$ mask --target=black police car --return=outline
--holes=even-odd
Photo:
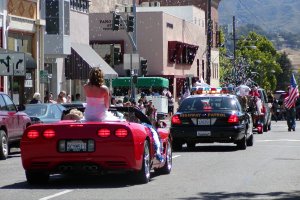
[[[195,143],[212,143],[216,142],[233,143],[237,144],[238,149],[246,149],[247,146],[253,146],[253,125],[251,117],[242,107],[237,97],[238,96],[227,94],[202,94],[198,95],[192,95],[183,100],[177,111],[172,117],[170,130],[173,141],[173,150],[182,150],[182,145],[186,143],[188,148],[195,147]]]

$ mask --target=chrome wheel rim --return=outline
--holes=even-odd
[[[8,153],[8,147],[7,140],[5,136],[3,136],[2,139],[2,151],[4,155],[7,155]]]
[[[151,178],[150,177],[150,157],[149,148],[147,144],[145,147],[144,158],[145,174],[147,179]]]
[[[168,143],[168,144],[166,156],[166,161],[168,165],[168,166],[169,171],[172,167],[172,150],[171,145],[169,140]]]

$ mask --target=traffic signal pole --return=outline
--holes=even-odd
[[[133,49],[133,53],[137,53],[137,25],[136,21],[137,23],[136,16],[136,0],[133,0],[133,4],[132,2],[133,8],[134,24],[134,28],[132,36],[134,37],[132,37]],[[135,99],[136,93],[136,88],[134,87],[133,78],[134,73],[132,63],[132,53],[131,55],[130,75],[131,79],[131,98]],[[131,35],[128,32],[129,36]]]
[[[128,34],[127,34],[130,40],[132,47],[133,51],[131,51],[135,54],[136,54],[138,50],[137,47],[137,33],[136,12],[136,0],[134,0],[132,1],[133,9],[133,17],[127,17],[127,21],[126,23],[122,16],[118,15],[116,16],[120,16],[120,22],[122,22],[125,27],[126,31],[127,29]],[[131,53],[130,71],[131,89],[131,98],[135,99],[136,93],[136,88],[134,87],[133,80],[133,75],[135,75],[134,73],[132,59],[132,55]],[[129,33],[128,30],[132,31],[131,30],[132,21],[134,22],[132,34]],[[117,29],[114,29],[115,25],[113,20],[113,30],[115,30]],[[113,18],[114,19],[116,15],[114,13]],[[133,20],[131,21],[129,23],[129,20]]]

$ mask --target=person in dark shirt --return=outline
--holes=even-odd
[[[296,100],[295,100],[290,107],[287,108],[285,104],[286,114],[288,129],[289,133],[291,130],[295,131],[296,123],[296,108],[295,103],[296,105]],[[285,99],[289,97],[289,93],[290,85],[287,90],[287,92],[284,98]]]
[[[41,98],[40,93],[36,92],[37,93],[34,93],[32,100],[31,99],[30,104],[37,104],[42,103],[40,99]]]

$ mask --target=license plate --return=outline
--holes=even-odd
[[[211,132],[209,131],[197,131],[197,136],[210,136],[211,134]]]
[[[87,151],[87,145],[86,141],[80,140],[70,140],[66,142],[66,151],[69,152],[82,152]]]
[[[198,125],[210,125],[210,119],[198,119]]]

